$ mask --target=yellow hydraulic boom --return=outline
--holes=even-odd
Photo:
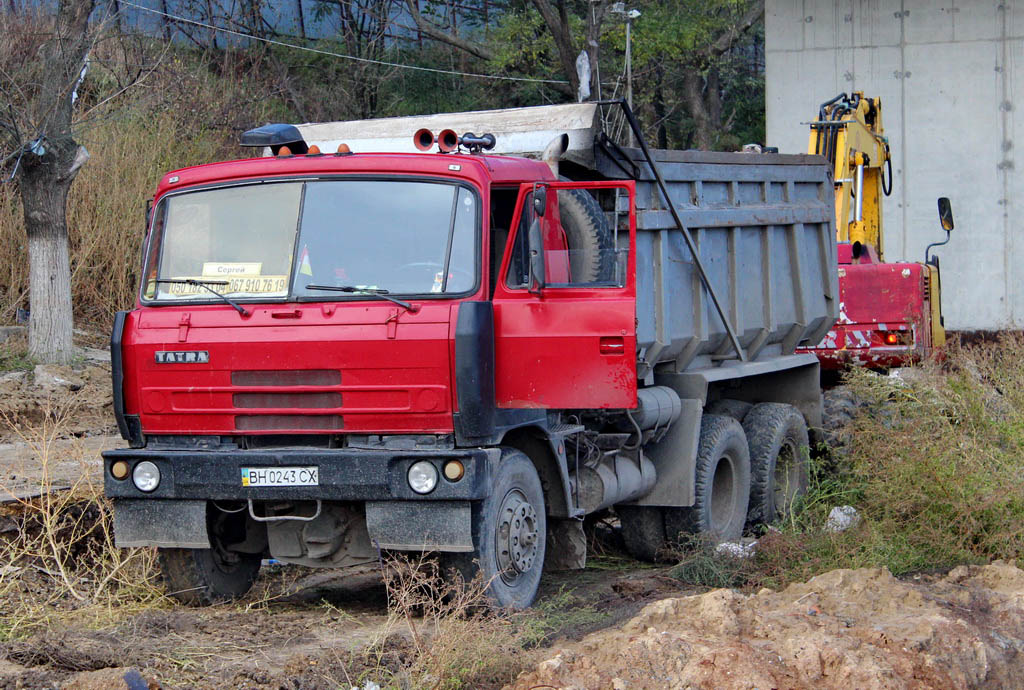
[[[861,91],[850,95],[842,94],[821,105],[817,121],[811,123],[809,153],[826,156],[832,163],[834,176],[837,241],[852,243],[854,257],[875,250],[879,260],[883,259],[883,233],[881,209],[881,195],[891,193],[892,174],[889,146],[882,129],[881,98],[866,98]],[[883,168],[888,165],[888,175],[883,175]]]

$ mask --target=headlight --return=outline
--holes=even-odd
[[[433,464],[427,461],[418,461],[412,465],[409,469],[407,477],[408,482],[413,491],[419,494],[428,494],[436,487],[438,480],[438,474],[437,470]]]
[[[148,493],[153,491],[158,487],[160,480],[160,472],[157,466],[153,463],[149,461],[142,461],[135,466],[132,474],[133,482],[139,490]]]

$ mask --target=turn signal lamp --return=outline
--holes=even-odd
[[[451,460],[446,462],[443,468],[444,475],[447,480],[454,482],[461,480],[465,473],[465,468],[462,462],[457,460]]]
[[[291,149],[287,146],[281,146],[277,154],[280,157],[287,157],[292,155]]]
[[[115,479],[122,480],[127,479],[129,472],[129,466],[127,462],[123,460],[118,460],[112,464],[110,470],[111,474]]]
[[[320,147],[314,144],[309,146],[307,153],[307,155],[320,155],[321,153]]]
[[[340,155],[346,155],[352,153],[350,147],[344,143],[340,143],[335,154]]]

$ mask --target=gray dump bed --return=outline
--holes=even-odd
[[[655,150],[653,154],[681,219],[692,235],[708,276],[748,361],[792,353],[796,345],[820,342],[837,317],[837,267],[832,186],[827,161],[819,156]],[[575,104],[298,126],[306,141],[331,151],[344,141],[355,153],[373,151],[415,151],[412,136],[418,129],[491,132],[498,138],[494,153],[538,158],[552,138],[567,133],[569,146],[563,157],[562,173],[574,179],[637,179],[638,291],[637,305],[639,374],[642,378],[657,364],[659,371],[685,371],[726,363],[739,358],[696,269],[694,259],[664,200],[641,150],[599,144],[600,112],[596,104]]]
[[[660,150],[653,152],[679,216],[697,244],[701,261],[748,359],[791,353],[797,345],[820,342],[837,317],[837,267],[832,186],[826,160],[817,156]],[[611,151],[597,149],[596,172],[600,178],[637,178],[638,345],[641,362],[677,371],[706,366],[736,356],[718,314],[701,282],[688,248],[639,150]]]

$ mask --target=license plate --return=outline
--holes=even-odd
[[[276,487],[299,486],[315,486],[319,485],[318,467],[314,466],[304,467],[241,467],[241,482],[243,487]]]

